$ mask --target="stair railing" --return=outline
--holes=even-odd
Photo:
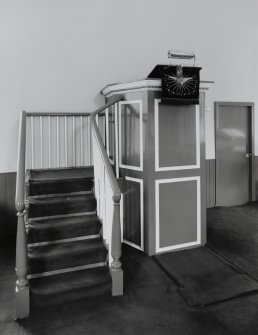
[[[94,169],[95,191],[98,205],[97,206],[98,213],[102,221],[103,227],[103,238],[106,243],[109,250],[109,263],[112,280],[112,295],[123,295],[123,276],[122,265],[120,260],[122,253],[121,226],[120,215],[120,209],[121,191],[107,153],[108,147],[106,150],[98,125],[98,117],[111,106],[116,105],[118,101],[122,100],[122,96],[118,96],[110,99],[108,103],[91,114],[90,119],[92,127],[93,153]]]
[[[21,319],[26,317],[30,314],[29,291],[29,286],[27,277],[28,271],[27,239],[26,226],[25,195],[26,169],[75,167],[92,165],[92,153],[90,113],[60,113],[56,112],[44,113],[35,113],[22,111],[20,117],[20,123],[18,149],[17,174],[15,202],[18,217],[16,243],[16,266],[15,268],[17,276],[16,287],[16,306],[15,319]],[[100,117],[100,125],[103,121],[104,117]]]
[[[26,277],[27,273],[27,236],[25,228],[25,222],[24,218],[25,214],[25,201],[24,197],[25,185],[25,162],[26,140],[26,112],[22,112],[21,115],[19,137],[18,157],[17,168],[16,196],[15,201],[18,219],[17,227],[16,248],[16,265],[15,269],[18,278],[16,282],[16,318],[26,318],[29,314],[29,292],[28,281]]]
[[[63,165],[54,163],[50,164],[52,144],[49,140],[56,141],[56,146],[60,145],[58,136],[61,119],[64,119],[65,156],[67,157],[68,153],[68,144],[66,135],[68,140],[68,130],[67,123],[68,117],[72,118],[72,134],[73,152],[74,154],[76,121],[80,126],[80,145],[76,147],[80,157],[78,165],[73,157],[74,166],[79,166],[92,163],[91,157],[93,143],[94,163],[94,167],[97,183],[102,189],[102,193],[106,191],[106,219],[104,218],[103,230],[105,230],[105,238],[109,246],[110,262],[110,266],[112,278],[112,289],[113,295],[121,295],[123,292],[123,273],[120,260],[121,254],[121,237],[120,214],[120,206],[121,192],[108,157],[103,140],[103,137],[105,142],[104,117],[101,113],[121,99],[121,97],[110,99],[110,102],[90,115],[86,113],[30,113],[22,112],[20,118],[20,123],[18,149],[17,174],[15,204],[18,218],[16,244],[16,266],[15,268],[17,276],[16,287],[16,310],[15,315],[16,319],[21,319],[29,316],[30,309],[29,298],[29,287],[27,277],[28,270],[27,247],[27,239],[25,219],[25,181],[26,167],[33,168],[45,168],[44,164],[36,165],[32,152],[40,152],[40,160],[42,163],[42,148],[44,139],[43,134],[43,118],[47,116],[48,122],[47,130],[48,134],[48,167],[55,168],[63,167]],[[83,118],[90,118],[90,123],[94,134],[92,144],[90,134],[90,127],[86,126],[88,131],[87,138],[87,146],[88,150],[85,155],[83,149],[85,137],[84,138]],[[52,121],[56,120],[56,136],[51,135]],[[39,149],[34,147],[35,133],[40,139]],[[34,131],[34,127],[36,118],[39,122],[40,128],[40,132]],[[113,207],[113,212],[112,223],[110,223],[110,208]],[[102,129],[96,125],[96,117],[100,127],[102,122]],[[64,167],[73,166],[67,163],[67,159]],[[31,142],[29,149],[26,139]],[[30,155],[30,163],[28,163],[28,151]]]

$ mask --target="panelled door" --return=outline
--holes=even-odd
[[[252,104],[238,103],[229,103],[218,102],[215,104],[216,110],[216,195],[216,206],[227,206],[240,205],[246,203],[252,199],[252,149]]]

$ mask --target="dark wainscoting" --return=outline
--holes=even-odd
[[[208,159],[210,160],[206,160],[206,203],[207,208],[214,207],[215,205],[215,159]]]
[[[11,236],[15,236],[16,234],[17,221],[15,205],[15,198],[16,176],[15,171],[10,173],[0,173],[0,237]],[[215,205],[215,159],[206,160],[206,190],[207,208],[214,207]],[[253,200],[258,200],[258,156],[253,156],[254,163],[253,166],[253,187],[254,185],[253,194]]]
[[[15,205],[15,198],[16,176],[16,172],[10,173],[0,173],[0,237],[8,237],[15,236],[16,234],[17,221]]]
[[[257,201],[258,199],[258,156],[254,156],[252,157],[253,161],[253,168],[252,175],[253,179],[252,186],[253,184],[252,196],[254,201]]]

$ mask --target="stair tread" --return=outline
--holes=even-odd
[[[35,243],[47,241],[52,241],[61,239],[92,235],[99,234],[101,223],[99,219],[95,213],[91,215],[84,215],[78,216],[57,218],[53,219],[53,218],[42,219],[35,221],[28,222],[28,237],[29,243]]]
[[[80,214],[82,215],[71,216],[56,218],[45,218],[37,219],[37,221],[32,221],[28,220],[28,223],[29,227],[33,225],[38,226],[36,225],[40,225],[40,227],[44,228],[44,226],[51,226],[54,228],[55,225],[65,225],[81,223],[89,224],[96,220],[100,221],[100,220],[97,215],[98,214]]]
[[[97,263],[102,262],[106,260],[107,251],[103,243],[103,239],[99,237],[97,238],[76,241],[62,242],[55,244],[42,245],[38,246],[28,246],[29,270],[30,274],[41,273],[56,270]]]
[[[57,194],[39,197],[29,197],[28,199],[28,203],[31,204],[48,204],[68,202],[89,201],[87,200],[95,199],[94,195],[92,193],[84,194],[78,194],[74,193],[76,194],[65,194],[57,195]]]
[[[58,305],[89,298],[100,296],[111,295],[112,283],[111,276],[107,266],[104,266],[96,268],[82,270],[61,274],[33,279],[29,279],[31,305],[36,308],[40,308],[48,306]]]
[[[92,249],[105,249],[101,238],[95,238],[95,239],[75,241],[69,242],[63,242],[56,244],[45,245],[39,246],[29,246],[28,249],[30,259],[34,258],[42,258],[63,257],[67,255],[74,256],[78,254],[85,253]]]
[[[47,169],[29,170],[28,173],[28,179],[31,181],[47,181],[45,180],[52,181],[59,181],[72,179],[93,178],[94,176],[94,171],[92,166],[88,166],[90,167],[76,168],[67,168]]]
[[[56,194],[65,193],[80,192],[91,191],[93,187],[93,179],[91,178],[72,178],[74,179],[58,180],[53,180],[35,181],[31,181],[27,184],[28,194],[30,196],[34,196],[50,194]]]
[[[108,266],[101,266],[94,268],[88,269],[75,271],[59,274],[37,278],[29,279],[30,287],[33,293],[42,294],[59,294],[65,291],[75,289],[80,289],[84,287],[89,287],[94,285],[98,285],[102,283],[111,282],[111,278],[109,272]]]
[[[42,217],[47,216],[63,214],[67,214],[83,212],[90,212],[96,210],[96,200],[93,194],[92,193],[88,194],[76,194],[68,195],[70,194],[62,195],[50,195],[45,197],[43,196],[39,198],[35,198],[31,197],[28,200],[29,209],[28,212],[28,218]]]

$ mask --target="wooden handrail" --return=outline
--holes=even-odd
[[[62,112],[27,112],[26,115],[29,116],[33,116],[37,117],[42,116],[65,116],[69,117],[74,116],[87,116],[87,117],[91,115],[93,113],[85,112],[66,112],[68,113]]]
[[[113,199],[115,202],[119,202],[121,198],[121,193],[120,188],[114,173],[108,156],[105,147],[98,127],[96,121],[96,116],[101,113],[106,109],[123,99],[123,95],[119,95],[111,98],[109,102],[92,113],[91,112],[90,120],[94,132],[96,136],[96,140],[99,147],[103,162],[107,171],[107,174],[109,178],[113,192]]]
[[[25,208],[24,201],[24,195],[25,173],[25,162],[26,140],[26,113],[24,110],[21,114],[20,119],[20,126],[19,139],[18,152],[17,171],[16,192],[15,203],[17,212],[23,212],[24,208]]]

